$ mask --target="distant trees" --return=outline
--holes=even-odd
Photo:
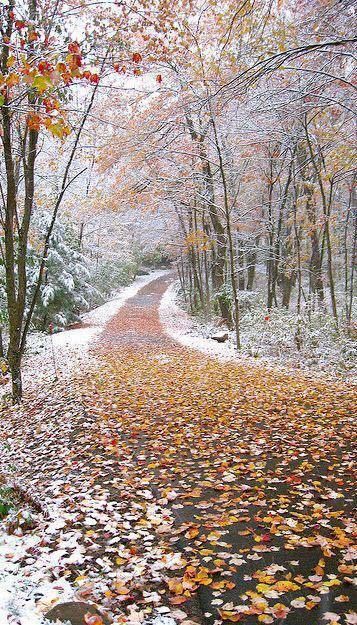
[[[158,213],[165,242],[174,230],[168,249],[176,262],[184,296],[190,309],[208,316],[217,312],[235,331],[237,347],[241,344],[240,325],[241,302],[258,289],[267,309],[295,307],[298,314],[318,308],[331,312],[336,326],[352,327],[356,253],[356,178],[353,166],[353,110],[355,92],[350,25],[356,14],[350,4],[316,0],[310,2],[249,0],[197,1],[181,0],[177,7],[164,0],[149,3],[136,0],[129,8],[112,2],[70,4],[59,1],[50,12],[47,0],[6,1],[0,9],[0,114],[3,163],[0,168],[1,196],[1,248],[7,304],[8,334],[7,354],[12,376],[14,401],[22,398],[21,363],[27,336],[45,284],[55,225],[60,207],[85,172],[88,182],[95,168],[115,182],[96,202],[103,205],[109,201],[127,209]],[[32,274],[30,289],[28,259],[39,190],[48,187],[45,150],[52,140],[60,146],[54,185],[43,195],[51,216],[39,247],[36,280]],[[82,23],[81,45],[68,35],[78,14]],[[78,193],[78,202],[92,203],[94,195],[88,195],[88,183]],[[85,222],[79,225],[78,240],[81,245],[87,235]],[[90,162],[83,157],[87,146],[92,152]]]

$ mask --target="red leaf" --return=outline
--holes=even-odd
[[[15,23],[15,27],[17,30],[21,30],[21,29],[25,28],[26,24],[23,20],[16,20]]]
[[[75,54],[80,54],[80,47],[78,43],[78,42],[73,41],[75,42],[71,42],[68,47],[69,52]]]

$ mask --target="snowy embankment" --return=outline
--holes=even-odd
[[[53,553],[48,549],[42,547],[44,541],[50,537],[54,522],[37,533],[25,534],[21,536],[2,534],[0,546],[0,624],[5,625],[48,625],[42,614],[50,607],[52,602],[74,600],[74,591],[70,583],[63,577],[51,580],[54,571],[58,566],[63,552]],[[58,532],[58,528],[54,528],[53,532]]]
[[[232,360],[236,358],[237,354],[232,341],[227,341],[223,343],[218,343],[209,338],[204,336],[202,332],[203,328],[196,324],[193,318],[177,304],[177,293],[178,283],[173,283],[166,291],[161,301],[159,311],[161,321],[167,334],[177,342],[189,348],[195,349],[210,356],[214,356],[222,360]]]

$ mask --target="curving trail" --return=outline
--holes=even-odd
[[[63,440],[65,463],[47,446],[45,467],[37,460],[37,486],[50,496],[54,491],[54,475],[60,505],[71,511],[71,530],[79,532],[85,563],[67,565],[72,581],[84,576],[78,593],[99,602],[115,615],[123,614],[117,622],[144,620],[152,611],[173,616],[177,622],[241,622],[247,625],[266,623],[305,625],[357,622],[352,612],[353,542],[352,508],[353,504],[352,452],[354,441],[353,413],[357,394],[350,387],[310,381],[299,375],[289,375],[217,361],[180,346],[163,333],[157,308],[170,279],[165,277],[148,284],[119,311],[92,348],[98,363],[93,371],[78,375],[71,390],[57,388],[58,402],[71,401],[72,424]],[[32,406],[32,419],[54,419],[60,432],[67,422],[42,397],[41,406]],[[30,475],[34,456],[41,454],[38,442],[22,469]]]

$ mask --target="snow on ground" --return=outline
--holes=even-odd
[[[50,581],[53,570],[58,564],[54,553],[46,554],[43,549],[40,557],[31,557],[31,550],[35,554],[42,539],[42,535],[26,534],[22,537],[4,534],[1,539],[0,550],[0,623],[6,625],[11,623],[25,625],[41,625],[45,623],[41,609],[48,609],[52,603],[58,601],[63,602],[73,600],[75,594],[70,584],[64,577]],[[46,603],[41,605],[41,597],[46,597]],[[57,559],[58,561],[61,555],[59,552]],[[22,565],[25,557],[26,564]]]
[[[75,600],[75,592],[68,580],[61,574],[69,546],[74,552],[67,558],[67,562],[77,556],[81,548],[78,544],[80,532],[73,531],[65,535],[63,531],[69,516],[65,511],[53,504],[47,507],[45,514],[34,510],[25,502],[23,507],[14,509],[0,524],[0,625],[47,625],[48,621],[43,616],[54,603]],[[21,521],[13,533],[8,533],[8,523],[22,518],[31,519],[34,528],[22,531]],[[56,539],[60,535],[61,539],[58,550],[50,549],[51,539]]]
[[[195,349],[210,356],[218,357],[221,360],[232,360],[236,358],[236,352],[232,342],[218,343],[209,338],[205,337],[202,333],[202,329],[195,323],[194,319],[177,304],[177,282],[168,287],[161,301],[159,310],[160,314],[160,318],[167,334],[184,346]]]
[[[191,316],[180,306],[178,293],[179,283],[177,282],[169,286],[162,299],[159,310],[161,321],[167,334],[180,344],[197,350],[211,357],[215,357],[222,361],[235,361],[250,367],[272,369],[277,372],[290,374],[299,371],[307,378],[314,379],[319,378],[335,380],[338,372],[340,378],[352,384],[357,383],[355,375],[353,371],[343,376],[333,367],[333,362],[329,362],[330,368],[321,365],[301,367],[303,363],[293,360],[282,353],[278,356],[261,355],[257,358],[244,353],[244,349],[239,353],[234,346],[234,332],[229,332],[229,339],[223,343],[218,343],[210,338],[212,335],[226,333],[227,329],[218,328],[213,325],[205,324]]]

